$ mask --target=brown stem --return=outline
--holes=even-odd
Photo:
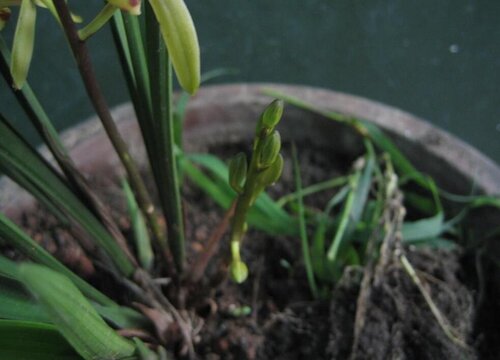
[[[89,52],[85,43],[80,40],[77,29],[71,17],[71,15],[65,0],[54,0],[54,4],[59,16],[85,86],[88,95],[102,123],[105,130],[127,173],[132,188],[137,198],[139,206],[144,214],[146,218],[151,230],[156,238],[160,239],[164,236],[156,215],[156,211],[145,185],[123,139],[120,134],[116,125],[113,120],[108,106],[96,78]]]
[[[220,242],[220,240],[227,229],[229,227],[230,221],[234,213],[236,205],[235,200],[230,207],[225,213],[223,218],[210,237],[204,250],[197,258],[193,263],[191,267],[191,270],[187,277],[187,281],[193,284],[201,280],[201,276],[202,277],[209,262],[216,252]]]

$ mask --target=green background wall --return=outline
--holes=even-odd
[[[500,2],[495,0],[424,0],[418,1],[390,0],[186,0],[198,29],[201,46],[203,71],[219,68],[238,69],[238,74],[219,78],[212,82],[264,81],[313,85],[363,96],[395,106],[415,114],[458,136],[500,163]],[[49,113],[61,129],[83,120],[92,113],[62,34],[53,20],[46,12],[39,12],[36,51],[29,79]],[[119,104],[127,99],[125,86],[110,39],[109,29],[105,29],[90,41],[97,70],[110,103]],[[6,87],[2,82],[0,86],[0,109],[35,141],[36,137]],[[88,21],[101,5],[102,1],[70,1],[71,6]],[[11,21],[4,33],[8,39],[13,32],[15,21]]]

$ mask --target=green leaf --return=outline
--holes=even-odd
[[[159,24],[155,17],[156,9],[151,0],[146,8],[146,34],[147,56],[150,80],[152,111],[155,129],[154,136],[157,161],[152,162],[159,191],[160,202],[166,219],[170,249],[178,269],[182,269],[185,261],[185,239],[182,203],[180,191],[180,179],[178,172],[177,158],[175,154],[175,122],[173,110],[173,72],[171,62],[176,62],[175,55],[168,52],[165,44],[161,38],[163,23]]]
[[[364,159],[365,164],[362,169],[357,169],[351,177],[349,184],[351,189],[344,206],[337,231],[327,254],[327,258],[329,263],[334,266],[338,254],[341,248],[348,249],[350,240],[360,221],[366,205],[375,167],[375,154],[370,141],[364,141],[367,148],[367,153]]]
[[[355,226],[360,220],[363,212],[365,208],[369,193],[372,183],[373,173],[375,165],[375,156],[373,150],[370,150],[365,157],[366,164],[364,166],[359,183],[356,189],[356,192],[352,210],[350,216],[350,232],[354,231]],[[366,142],[370,148],[371,148],[371,144],[367,141]]]
[[[36,12],[36,7],[33,1],[22,1],[21,3],[19,16],[14,36],[12,53],[11,70],[15,88],[21,89],[27,77],[33,53],[35,36]]]
[[[327,259],[331,266],[335,266],[337,259],[338,254],[342,243],[350,222],[350,216],[352,212],[354,206],[354,202],[356,198],[356,190],[358,186],[361,175],[360,171],[356,171],[350,178],[349,184],[350,188],[349,194],[347,196],[341,215],[339,224],[334,237],[328,249],[327,254]]]
[[[133,339],[133,340],[136,346],[138,355],[140,360],[158,360],[158,356],[143,343],[140,339],[136,338]]]
[[[444,227],[444,216],[442,212],[440,212],[435,215],[431,217],[411,222],[404,222],[402,229],[402,233],[403,241],[408,243],[412,243],[418,241],[430,238],[434,238],[439,236],[443,233]]]
[[[318,278],[325,282],[333,280],[329,277],[326,262],[326,250],[325,246],[326,242],[325,239],[326,237],[327,227],[332,210],[345,199],[349,192],[350,187],[346,185],[339,190],[328,202],[322,215],[319,219],[316,228],[313,239],[313,243],[311,249],[312,262],[314,271]]]
[[[112,305],[105,306],[97,303],[92,302],[92,305],[100,315],[115,327],[118,328],[144,328],[150,325],[150,323],[143,315],[132,309],[124,306]]]
[[[132,356],[135,351],[134,344],[118,335],[113,329],[108,326],[74,284],[66,277],[43,266],[29,263],[21,263],[18,269],[18,278],[38,300],[43,306],[63,336],[82,357],[89,360],[98,359],[121,359]]]
[[[304,197],[326,190],[340,186],[345,185],[347,181],[347,177],[337,177],[332,179],[317,183],[302,189],[301,195]],[[283,196],[275,202],[281,207],[282,207],[289,202],[296,200],[299,194],[297,192],[293,192]]]
[[[91,286],[67,269],[61,264],[57,265],[51,261],[41,261],[39,262],[65,275],[90,299],[95,300],[92,304],[99,314],[107,320],[120,328],[141,327],[149,323],[143,316],[130,308],[117,305],[114,301],[110,299]],[[6,301],[15,301],[17,302],[26,300],[26,304],[20,304],[19,311],[15,308],[10,308],[0,309],[0,318],[4,314],[13,314],[10,316],[4,315],[4,317],[19,319],[25,319],[25,316],[32,320],[42,321],[47,320],[45,311],[37,305],[26,299],[26,293],[15,286],[16,285],[7,279],[0,277],[0,289],[3,289],[2,284],[7,284],[5,290],[5,294],[0,293],[0,306],[3,294]],[[0,275],[15,280],[20,281],[18,275],[18,265],[14,262],[0,255]],[[32,246],[35,252],[38,245],[35,242]],[[32,308],[32,312],[27,309]],[[26,244],[29,247],[30,242]],[[52,259],[56,262],[58,260]]]
[[[51,323],[50,318],[43,308],[34,300],[18,282],[6,278],[0,277],[0,318],[6,319],[17,320],[32,321],[44,323]]]
[[[191,16],[183,0],[149,0],[160,26],[161,32],[178,79],[180,84],[184,90],[191,94],[195,93],[199,86],[200,82],[200,53],[197,35]]]
[[[0,320],[0,358],[7,360],[13,359],[20,360],[78,360],[82,358],[75,352],[65,339],[61,335],[54,326],[42,323],[21,321],[4,320]]]
[[[123,191],[125,195],[129,214],[131,219],[131,223],[134,234],[134,238],[138,254],[138,258],[143,268],[147,270],[151,270],[154,260],[154,256],[150,239],[146,223],[137,203],[134,195],[127,181],[123,178],[122,183]]]
[[[89,297],[102,304],[113,306],[114,302],[84,281],[56,259],[25,233],[16,225],[6,217],[0,213],[0,238],[5,240],[15,248],[36,262],[51,268],[67,276]],[[15,278],[15,267],[5,258],[0,255],[0,270],[5,269],[3,273],[10,277]]]
[[[84,229],[101,248],[105,250],[118,268],[126,275],[131,275],[134,270],[133,266],[114,239],[95,216],[91,213],[47,162],[10,126],[0,114],[0,170],[34,195],[52,210],[57,209],[56,216],[61,216],[61,212],[68,215]],[[61,220],[66,221],[66,217]]]
[[[106,23],[110,20],[117,9],[114,5],[106,4],[96,16],[92,21],[83,28],[78,31],[79,36],[82,41],[84,41],[101,29]]]
[[[458,195],[447,192],[443,190],[439,190],[439,194],[444,198],[454,202],[461,203],[465,204],[473,208],[478,207],[489,206],[494,207],[500,209],[500,195]]]
[[[295,143],[292,147],[293,165],[294,177],[296,189],[299,195],[297,200],[298,206],[298,215],[300,234],[302,253],[309,287],[314,298],[318,298],[318,291],[314,275],[312,260],[309,247],[309,243],[307,233],[305,214],[303,200],[301,195],[302,189],[302,184],[299,163]]]

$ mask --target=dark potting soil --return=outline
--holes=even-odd
[[[200,359],[395,359],[458,359],[495,358],[486,356],[479,357],[477,337],[473,337],[474,311],[473,292],[462,282],[461,254],[459,250],[439,251],[405,248],[405,252],[446,323],[456,337],[465,341],[466,347],[455,342],[443,330],[422,294],[396,258],[384,266],[378,282],[362,285],[368,270],[348,268],[331,293],[331,299],[313,301],[307,282],[301,256],[299,239],[290,237],[273,237],[251,229],[245,240],[242,255],[250,270],[249,279],[241,286],[228,281],[214,281],[218,274],[217,258],[210,264],[201,283],[185,289],[185,311],[193,321],[195,349]],[[66,227],[61,225],[40,206],[35,211],[24,214],[21,221],[31,236],[82,276],[99,285],[103,280],[97,277],[96,267],[75,242]],[[223,217],[223,210],[187,181],[184,190],[186,235],[189,241],[188,262],[204,251],[207,239]],[[304,186],[326,180],[346,172],[354,158],[332,158],[328,153],[312,144],[299,144],[299,156]],[[131,232],[120,187],[114,180],[96,173],[90,180],[99,193],[112,205],[114,216],[126,235]],[[294,190],[291,165],[287,159],[282,180],[269,191],[274,198]],[[208,149],[224,159],[248,147],[239,145],[227,145]],[[329,191],[306,198],[306,204],[322,209],[333,193]],[[228,234],[221,239],[223,248]],[[104,292],[114,288],[106,285]],[[289,152],[289,146],[284,147],[285,154]],[[119,296],[123,301],[128,296]],[[13,256],[9,249],[3,249]]]

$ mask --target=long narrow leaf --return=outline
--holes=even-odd
[[[358,170],[352,175],[349,183],[350,187],[350,191],[346,199],[342,212],[339,225],[335,234],[333,241],[328,249],[327,256],[328,261],[333,267],[336,263],[337,257],[344,237],[349,225],[349,218],[353,208],[356,196],[356,192],[361,174]]]
[[[350,187],[346,185],[337,192],[328,202],[324,211],[317,224],[313,239],[313,243],[311,247],[311,255],[314,272],[322,281],[328,281],[329,278],[325,260],[326,260],[325,238],[326,238],[327,227],[331,211],[339,204],[343,201],[349,192]]]
[[[159,159],[151,163],[155,170],[156,181],[160,197],[160,202],[164,212],[168,226],[169,245],[178,269],[182,269],[185,259],[185,239],[183,213],[177,164],[177,158],[175,154],[175,130],[173,106],[173,77],[171,61],[174,55],[167,52],[167,48],[161,36],[160,25],[155,15],[152,1],[146,5],[146,47],[147,53],[152,111],[155,130],[153,139],[156,146],[155,156]]]
[[[138,258],[143,268],[150,270],[154,261],[154,256],[148,231],[145,220],[140,210],[134,195],[127,181],[124,179],[122,182],[122,187],[124,192],[131,221],[132,228],[134,233],[134,238],[138,254]]]
[[[33,240],[16,225],[2,214],[0,212],[0,238],[6,241],[18,250],[36,262],[44,265],[65,275],[71,279],[87,296],[104,305],[113,305],[114,302],[84,281],[51,255],[37,243]],[[9,265],[5,258],[0,256],[2,261],[0,271],[5,268],[11,271],[13,267]],[[11,273],[4,272],[7,276],[12,276]]]
[[[119,359],[132,356],[135,351],[134,345],[120,336],[108,326],[82,294],[68,278],[43,266],[27,263],[19,264],[19,279],[40,302],[65,338],[84,359]]]
[[[318,297],[318,290],[315,279],[314,274],[311,255],[310,254],[309,243],[307,233],[305,214],[302,193],[302,184],[299,163],[295,144],[293,144],[292,149],[294,178],[295,182],[296,190],[299,195],[297,200],[298,208],[298,215],[300,234],[302,254],[303,256],[305,268],[309,286],[314,299]]]
[[[443,233],[444,229],[444,216],[442,212],[438,212],[435,216],[428,218],[415,221],[411,222],[406,222],[403,224],[402,231],[403,241],[410,243],[430,238],[434,238],[439,236]]]
[[[17,287],[9,278],[13,280],[19,281],[18,268],[16,263],[0,255],[0,318],[3,317],[14,319],[44,321],[48,320],[46,312],[39,308],[33,301],[26,298],[26,293]],[[99,314],[111,323],[120,328],[135,328],[144,326],[148,323],[144,317],[136,311],[129,308],[118,305],[97,290],[93,288],[68,270],[61,270],[60,266],[55,269],[70,278],[73,282],[88,298],[93,300],[92,304]],[[16,309],[14,306],[3,308],[2,301],[12,304],[22,302]]]
[[[50,318],[43,308],[23,289],[19,283],[0,276],[0,318],[6,319],[17,320],[32,321],[46,323],[51,323]]]
[[[54,326],[46,324],[34,322],[4,320],[0,320],[0,358],[7,360],[13,359],[20,360],[81,360],[81,358],[61,335]]]
[[[113,260],[116,266],[126,275],[130,275],[135,268],[112,237],[92,213],[82,203],[55,172],[27,142],[0,116],[0,170],[31,192],[38,196],[40,201],[50,206],[58,208],[67,214],[92,236],[95,242],[107,252]]]

